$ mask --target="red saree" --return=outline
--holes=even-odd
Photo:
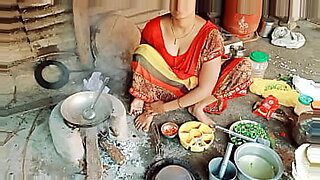
[[[223,40],[216,26],[208,20],[201,28],[188,49],[183,55],[173,56],[168,53],[165,46],[160,25],[160,16],[148,22],[144,29],[142,35],[145,40],[150,46],[140,46],[137,50],[132,61],[133,75],[133,81],[132,86],[129,91],[132,95],[147,102],[151,102],[160,100],[165,101],[170,101],[184,95],[197,86],[198,81],[198,77],[202,64],[212,60],[223,55]],[[226,100],[245,95],[247,87],[251,84],[250,71],[251,67],[249,62],[244,58],[239,58],[226,61],[222,66],[219,78],[216,84],[213,88],[212,95],[216,97],[217,101],[207,106],[204,110],[211,113],[221,113],[226,107],[228,101]]]

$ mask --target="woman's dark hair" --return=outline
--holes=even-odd
[[[196,0],[196,14],[200,16],[201,17],[206,20],[210,20],[209,16],[208,15],[209,12],[211,12],[212,2],[212,0]]]

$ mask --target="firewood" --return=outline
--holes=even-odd
[[[125,157],[121,151],[115,146],[106,139],[104,139],[100,141],[100,144],[102,148],[106,151],[111,158],[116,164],[120,165],[124,164],[125,160]]]

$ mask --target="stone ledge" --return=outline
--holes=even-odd
[[[19,105],[12,108],[0,107],[0,117],[5,117],[21,112],[25,112],[31,110],[40,109],[54,105],[58,103],[70,95],[62,94],[64,95],[59,95],[41,99],[28,103]]]

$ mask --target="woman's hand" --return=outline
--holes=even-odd
[[[162,101],[157,101],[155,102],[146,104],[145,107],[145,111],[154,115],[164,113],[165,111],[164,106],[164,102]]]

